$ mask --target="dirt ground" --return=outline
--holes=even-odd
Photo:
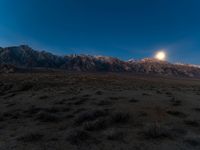
[[[196,79],[185,79],[139,76],[128,74],[119,74],[103,73],[99,74],[89,73],[58,73],[36,73],[6,74],[0,74],[0,150],[115,150],[200,150],[200,80]]]

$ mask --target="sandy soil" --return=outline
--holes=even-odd
[[[190,79],[179,79],[152,77],[144,77],[132,75],[113,74],[59,73],[37,73],[31,74],[25,73],[23,74],[0,74],[0,150],[74,150],[78,149],[83,150],[112,150],[110,149],[122,150],[196,150],[200,149],[200,80]]]

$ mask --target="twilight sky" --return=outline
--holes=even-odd
[[[44,50],[52,52],[60,55],[64,54],[79,53],[98,55],[105,55],[117,57],[125,60],[131,58],[139,59],[146,57],[152,57],[157,50],[164,49],[168,54],[168,60],[174,62],[180,62],[200,64],[200,0],[0,0],[0,45],[1,47],[25,44],[29,45],[35,49]]]

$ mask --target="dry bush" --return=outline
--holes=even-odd
[[[200,139],[199,138],[189,137],[191,138],[186,138],[184,141],[184,143],[188,144],[194,147],[196,147],[200,145]]]
[[[124,139],[125,133],[121,132],[123,131],[119,131],[116,129],[108,129],[110,130],[106,130],[104,133],[107,139],[110,140],[114,141],[118,141],[122,142]]]
[[[178,106],[182,105],[182,101],[178,100],[174,101],[172,104],[174,106]]]
[[[53,115],[53,114],[41,111],[41,112],[38,113],[36,119],[42,122],[57,122],[61,119],[56,115]]]
[[[189,126],[195,127],[199,127],[199,125],[198,121],[194,120],[185,120],[184,123]]]
[[[140,101],[134,98],[133,98],[129,100],[129,102],[134,103],[136,103]]]
[[[102,100],[97,103],[98,106],[102,106],[111,105],[112,103],[108,100]]]
[[[62,110],[58,107],[57,107],[54,106],[49,108],[45,108],[42,110],[48,113],[57,113],[61,111]]]
[[[73,103],[75,105],[80,105],[85,103],[88,99],[89,98],[79,98],[81,99]]]
[[[173,116],[181,118],[185,118],[186,116],[187,115],[183,113],[178,111],[168,110],[170,111],[167,111],[168,114]]]
[[[0,122],[5,120],[4,116],[1,112],[0,115]]]
[[[174,106],[178,106],[182,105],[182,101],[181,100],[177,100],[174,96],[171,100],[172,105]]]
[[[30,132],[32,133],[27,133],[24,135],[18,138],[19,141],[28,142],[35,142],[40,141],[43,137],[44,136],[40,133],[34,133]]]
[[[164,93],[170,97],[174,95],[172,93],[168,91],[169,92]]]
[[[194,108],[195,111],[200,112],[200,108]]]
[[[178,127],[170,129],[171,133],[172,133],[173,137],[182,137],[186,135],[187,134],[187,130],[185,128]]]
[[[90,131],[97,131],[105,129],[107,126],[107,120],[104,118],[100,118],[98,119],[93,121],[87,122],[84,123],[83,126],[84,129]]]
[[[162,94],[163,92],[159,90],[156,90],[157,95],[158,94]]]
[[[110,117],[110,120],[112,123],[119,124],[127,123],[128,122],[130,118],[130,114],[126,112],[117,112],[113,113]]]
[[[27,91],[33,88],[33,83],[25,82],[27,83],[22,83],[19,88],[18,90],[21,91]]]
[[[87,110],[84,108],[79,108],[72,113],[74,114],[78,114],[83,112]]]
[[[35,106],[32,106],[30,107],[26,110],[25,110],[22,112],[28,116],[31,116],[37,113],[43,109]]]
[[[92,121],[100,117],[106,116],[108,113],[107,111],[103,110],[95,110],[91,111],[85,112],[81,114],[75,119],[75,123],[76,125],[80,125],[85,122],[90,121]]]
[[[151,96],[151,94],[149,93],[142,93],[143,96]]]
[[[53,103],[56,105],[61,105],[66,104],[64,103],[68,100],[64,99],[62,99]]]
[[[50,98],[46,95],[42,95],[44,96],[40,96],[39,99],[45,99]]]
[[[91,138],[90,134],[86,131],[79,129],[75,129],[71,131],[70,131],[67,136],[67,142],[68,140],[71,144],[76,145],[81,144],[79,143],[85,142],[89,139]]]
[[[104,93],[102,91],[98,91],[94,94],[98,95],[102,95]]]
[[[110,100],[116,100],[114,101],[124,98],[122,97],[109,97]]]
[[[14,85],[12,84],[4,84],[0,87],[0,91],[3,93],[12,89]]]
[[[172,138],[172,134],[169,129],[165,127],[158,124],[152,124],[148,126],[146,126],[146,130],[145,128],[143,132],[142,132],[145,137],[145,138],[150,139],[155,139],[168,138]]]

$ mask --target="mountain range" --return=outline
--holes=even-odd
[[[59,56],[43,51],[37,51],[26,45],[22,45],[18,46],[9,47],[1,48],[0,46],[0,72],[15,72],[21,68],[26,69],[34,68],[53,69],[62,69],[68,71],[73,71],[96,72],[129,72],[143,74],[163,75],[167,76],[196,77],[200,77],[200,67],[198,66],[187,64],[176,64],[170,63],[166,61],[160,61],[156,59],[151,58],[147,58],[140,60],[136,60],[132,59],[127,61],[124,61],[117,58],[105,56],[78,55],[74,54],[73,55]]]

